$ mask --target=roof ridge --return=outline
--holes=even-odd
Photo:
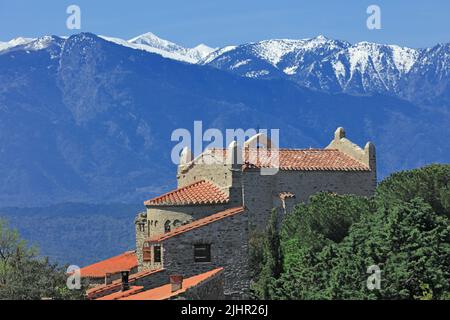
[[[171,292],[171,287],[170,283],[166,283],[160,286],[150,289],[132,294],[131,295],[127,294],[123,297],[117,298],[120,300],[133,300],[137,298],[146,299],[158,300],[169,299],[169,298],[186,292],[192,288],[196,287],[214,278],[219,275],[224,271],[224,267],[218,267],[189,277],[183,278],[183,287],[176,291]],[[113,295],[108,295],[110,296],[106,296],[105,300],[109,299],[113,299],[117,296]]]
[[[102,284],[99,286],[97,286],[87,290],[87,295],[92,297],[92,296],[111,289],[121,286],[121,279],[117,279],[108,284]],[[129,275],[129,280],[130,284],[134,283],[136,280],[146,276],[151,275],[158,272],[165,271],[164,267],[159,269],[147,270],[143,270],[133,274]]]
[[[224,203],[228,202],[228,197],[226,193],[222,191],[221,187],[212,181],[207,179],[203,179],[194,182],[187,185],[167,192],[161,195],[145,201],[143,205],[164,205],[164,198],[172,196],[179,198],[176,200],[180,200],[181,204],[196,204],[196,202],[199,204],[213,204]],[[207,199],[201,200],[189,199],[189,195],[187,200],[180,199],[178,195],[180,193],[191,190],[196,187],[203,184],[208,185],[213,188],[212,193],[219,193],[219,200],[215,199],[218,197],[213,197],[213,199]],[[177,204],[169,201],[169,205]]]
[[[121,257],[126,255],[130,255],[135,254],[135,250],[129,250],[131,251],[126,251],[117,255],[98,261],[83,267],[81,269],[94,265],[100,263],[104,262],[104,261],[113,259]]]
[[[120,254],[91,264],[83,267],[80,270],[81,277],[86,278],[101,278],[105,276],[105,273],[115,273],[121,270],[128,269],[132,269],[136,267],[138,263],[137,258],[135,251],[127,251]]]
[[[210,215],[193,221],[187,224],[178,227],[170,231],[170,232],[154,236],[146,239],[146,241],[151,242],[160,242],[167,239],[189,231],[209,224],[214,222],[236,214],[244,212],[245,210],[244,206],[235,207],[229,208],[224,210]]]

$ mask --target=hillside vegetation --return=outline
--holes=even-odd
[[[308,204],[299,204],[284,221],[278,232],[276,228],[276,216],[274,213],[266,234],[257,236],[262,238],[263,246],[252,246],[252,255],[255,279],[253,286],[255,298],[283,299],[450,299],[450,165],[432,165],[419,169],[400,172],[392,175],[380,183],[373,198],[322,193],[311,197]],[[373,275],[371,265],[380,268],[380,289],[367,289],[368,278]]]

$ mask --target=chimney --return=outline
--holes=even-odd
[[[106,273],[105,276],[105,285],[108,285],[112,283],[112,273]]]
[[[171,292],[174,292],[180,290],[182,287],[183,280],[183,276],[181,275],[171,275],[169,276],[170,280],[171,288]]]
[[[121,271],[121,291],[124,291],[129,290],[130,286],[129,285],[129,271],[127,270],[123,271]]]

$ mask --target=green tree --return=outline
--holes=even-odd
[[[254,248],[252,254],[250,255],[256,258],[258,254],[260,258],[260,263],[254,263],[254,267],[260,270],[259,274],[252,285],[252,295],[257,298],[262,299],[269,299],[273,294],[273,286],[275,281],[280,275],[282,271],[282,260],[280,246],[280,238],[278,230],[279,223],[277,211],[275,209],[271,215],[267,227],[266,234],[262,238],[260,251]]]
[[[346,195],[339,195],[327,193],[320,193],[311,197],[309,203],[296,206],[293,212],[285,219],[281,232],[281,245],[283,257],[283,267],[285,271],[276,282],[273,298],[280,299],[322,299],[331,298],[327,285],[330,275],[329,271],[333,268],[333,258],[336,254],[336,247],[348,234],[350,226],[370,210],[372,203],[368,198]]]
[[[83,299],[83,294],[82,290],[69,290],[66,285],[66,279],[65,268],[49,262],[47,258],[42,258],[38,256],[36,248],[28,248],[24,240],[21,239],[17,231],[9,229],[5,221],[0,219],[0,299],[7,299],[22,300],[50,298],[51,299]]]
[[[380,183],[376,191],[376,196],[379,201],[386,202],[396,200],[400,200],[406,202],[418,197],[422,199],[431,206],[435,213],[446,216],[450,219],[450,165],[434,164],[422,168],[395,173]]]
[[[374,197],[369,199],[355,196],[341,196],[323,193],[311,197],[308,203],[297,205],[284,221],[278,238],[270,231],[266,236],[266,240],[275,239],[280,246],[281,273],[269,272],[271,265],[266,253],[262,255],[266,269],[260,267],[259,282],[268,288],[261,297],[276,299],[450,299],[449,281],[450,277],[450,226],[449,211],[450,195],[449,191],[450,165],[432,165],[423,168],[394,174],[382,182],[377,189]],[[381,271],[381,289],[369,290],[367,284],[369,266],[378,266]]]
[[[426,283],[432,295],[436,299],[444,298],[449,289],[450,267],[450,224],[446,217],[435,214],[430,205],[419,198],[415,198],[408,202],[395,202],[381,205],[376,211],[364,217],[350,229],[349,236],[340,244],[332,265],[329,287],[332,298],[349,299],[412,299],[423,294],[422,284]],[[381,289],[371,291],[366,287],[367,273],[367,268],[372,265],[377,265],[381,270]]]

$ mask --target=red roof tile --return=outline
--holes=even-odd
[[[178,235],[192,230],[214,222],[240,213],[244,212],[244,207],[236,207],[230,208],[225,210],[208,216],[194,221],[188,224],[179,227],[174,229],[170,232],[155,236],[148,239],[145,241],[154,242],[160,242],[167,239]]]
[[[138,266],[137,258],[134,251],[129,251],[116,256],[81,268],[81,277],[98,278],[105,277],[106,273],[115,273],[119,272],[123,270],[130,270]]]
[[[363,163],[340,151],[335,149],[277,149],[271,152],[270,149],[254,149],[245,149],[244,162],[243,169],[254,168],[264,168],[277,167],[281,170],[316,171],[370,171],[369,167]],[[226,160],[227,149],[212,149],[211,152]]]
[[[91,299],[102,295],[103,292],[111,291],[115,291],[121,287],[121,279],[119,279],[114,281],[110,284],[106,285],[103,284],[87,290],[86,292],[88,299]],[[138,272],[129,276],[129,284],[133,284],[136,280],[149,276],[158,272],[164,271],[166,269],[160,268],[162,269],[150,270],[146,270]]]
[[[171,291],[171,284],[167,284],[162,286],[125,297],[119,299],[122,300],[164,300],[178,295],[187,291],[188,289],[196,286],[218,274],[224,269],[222,268],[218,268],[192,277],[184,279],[182,284],[182,288],[174,292]]]
[[[195,182],[191,184],[164,194],[155,198],[148,200],[143,203],[146,205],[181,205],[204,204],[221,204],[229,202],[229,197],[216,185],[209,181],[201,180],[202,181]]]
[[[128,297],[128,296],[136,294],[142,291],[144,287],[142,286],[131,286],[129,290],[123,291],[114,292],[114,293],[95,299],[98,300],[118,300],[122,298]]]

